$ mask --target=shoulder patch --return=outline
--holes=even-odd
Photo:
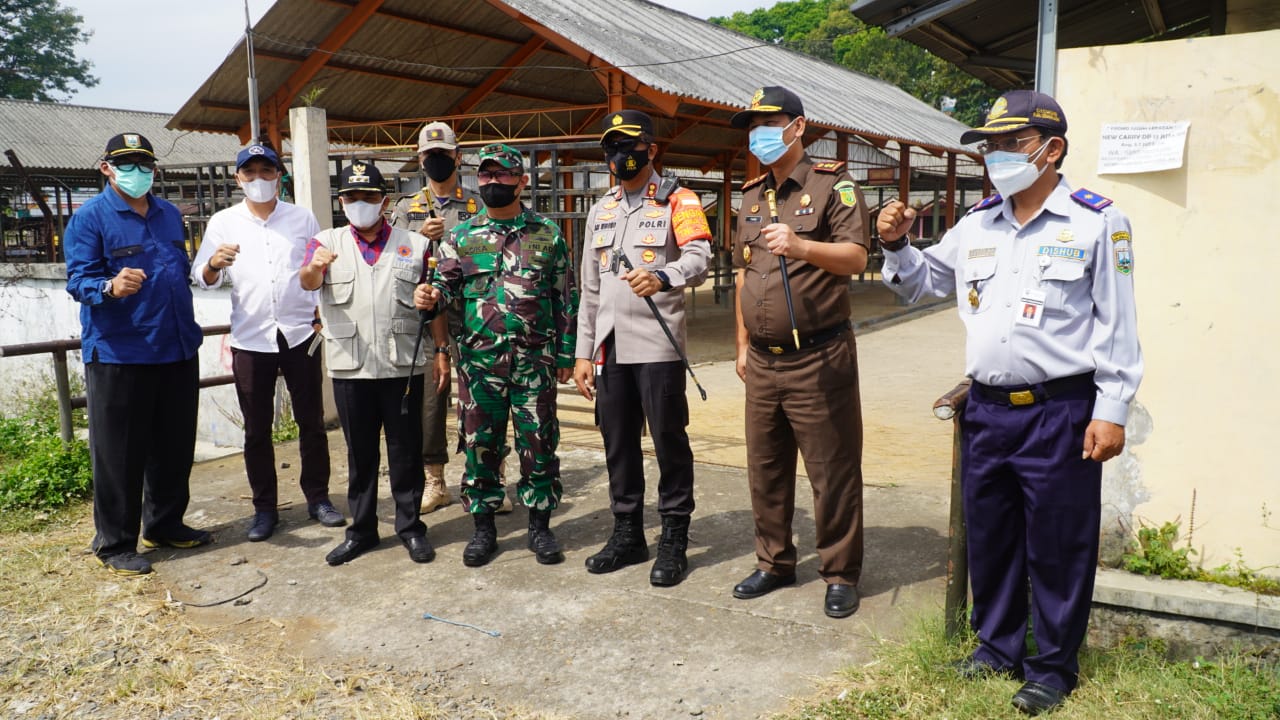
[[[1003,199],[1001,195],[997,193],[983,199],[973,206],[970,211],[971,212],[988,209],[1002,203]]]
[[[1112,204],[1112,200],[1084,188],[1080,188],[1071,194],[1072,199],[1082,205],[1096,211],[1100,211]]]
[[[768,173],[762,175],[747,181],[742,185],[741,189],[745,190],[761,183],[768,177]]]
[[[846,170],[846,164],[839,161],[814,162],[813,168],[815,171],[830,174],[835,174]]]

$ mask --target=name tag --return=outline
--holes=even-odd
[[[1019,315],[1016,319],[1017,324],[1038,328],[1042,326],[1043,318],[1043,312],[1046,296],[1045,292],[1032,289],[1025,289],[1019,299]]]

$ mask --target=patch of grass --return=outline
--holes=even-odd
[[[1063,720],[1124,718],[1130,720],[1273,720],[1280,715],[1280,664],[1246,655],[1229,656],[1210,662],[1171,662],[1164,660],[1164,648],[1158,641],[1129,642],[1115,649],[1088,649],[1081,654],[1081,684],[1054,717]],[[1012,679],[992,678],[970,681],[962,680],[947,668],[948,662],[966,657],[974,645],[971,637],[948,643],[944,636],[942,616],[926,619],[902,642],[881,642],[876,661],[846,670],[821,690],[826,699],[812,699],[792,713],[778,717],[793,720],[899,720],[904,719],[991,720],[1025,718],[1009,702],[1021,683]]]
[[[51,421],[31,414],[15,418],[0,418],[0,510],[26,509],[44,511],[64,506],[70,501],[88,496],[91,492],[92,474],[88,445],[82,440],[74,439],[65,448],[58,433],[56,417]]]

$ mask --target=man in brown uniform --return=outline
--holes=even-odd
[[[813,490],[820,572],[827,585],[823,611],[830,617],[848,617],[859,608],[857,589],[863,556],[861,448],[862,428],[855,340],[850,325],[849,276],[863,271],[867,262],[868,216],[862,195],[842,162],[813,162],[801,143],[806,124],[801,99],[783,87],[765,87],[755,93],[750,108],[733,116],[732,125],[750,129],[750,150],[770,172],[744,184],[734,249],[737,294],[737,372],[746,384],[746,433],[749,481],[755,525],[758,569],[732,590],[737,599],[753,599],[795,582],[797,552],[792,540],[797,448],[803,457]],[[772,220],[767,191],[776,191],[777,221]],[[784,271],[789,277],[793,323],[783,282]]]

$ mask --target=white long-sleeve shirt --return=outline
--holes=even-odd
[[[1143,373],[1143,358],[1138,338],[1133,283],[1132,235],[1129,220],[1106,199],[1084,190],[1074,193],[1063,177],[1037,214],[1022,226],[1015,220],[1012,205],[994,196],[978,204],[936,245],[923,251],[909,246],[897,252],[886,252],[882,275],[886,286],[913,303],[927,293],[941,298],[955,290],[959,312],[967,330],[966,375],[983,384],[1001,386],[1033,384],[1093,371],[1097,394],[1093,417],[1123,426]]]
[[[275,208],[265,221],[253,215],[244,202],[215,213],[210,219],[191,271],[192,280],[202,289],[212,289],[229,280],[232,284],[231,345],[236,348],[256,352],[279,352],[275,333],[282,332],[290,347],[296,347],[313,335],[312,322],[318,298],[317,292],[303,290],[298,278],[308,241],[321,230],[313,214],[307,209],[277,200]],[[217,279],[211,284],[204,282],[203,273],[217,246],[230,243],[240,245],[234,264],[219,271]]]

